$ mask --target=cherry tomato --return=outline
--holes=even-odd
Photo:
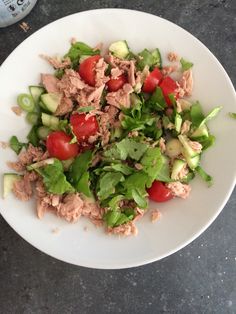
[[[143,89],[142,87],[143,92],[150,93],[154,92],[155,89],[159,84],[162,79],[163,75],[160,70],[160,69],[156,67],[146,78],[144,82]]]
[[[163,94],[168,105],[172,105],[171,101],[168,95],[171,94],[173,94],[177,97],[175,94],[175,92],[177,88],[178,87],[176,83],[171,77],[167,76],[166,76],[159,85],[162,90]]]
[[[70,142],[72,138],[71,136],[62,131],[54,131],[56,132],[51,132],[48,136],[46,142],[46,146],[50,156],[53,157],[57,158],[61,160],[65,160],[76,156],[79,152],[79,147],[77,143],[70,144]]]
[[[123,87],[123,86],[127,81],[127,77],[123,74],[121,75],[116,78],[112,78],[108,81],[106,85],[107,85],[109,93],[110,92],[114,92],[118,90]]]
[[[95,86],[95,78],[96,74],[95,70],[95,66],[97,62],[101,57],[100,55],[95,55],[85,59],[80,65],[79,68],[79,73],[82,79],[88,84],[92,86]]]
[[[173,198],[173,196],[170,190],[163,184],[165,183],[155,180],[152,185],[147,191],[150,199],[156,202],[164,202],[169,200]]]
[[[70,124],[71,122],[73,132],[76,136],[78,141],[81,142],[85,142],[89,137],[94,135],[98,132],[99,126],[95,116],[92,116],[86,119],[86,114],[80,114],[76,113],[70,116]]]

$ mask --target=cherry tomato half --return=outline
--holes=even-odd
[[[175,92],[177,88],[178,87],[176,83],[171,77],[167,76],[166,76],[159,85],[162,90],[163,94],[168,105],[172,105],[171,101],[168,95],[170,94],[174,94],[176,97],[176,92]]]
[[[173,196],[171,192],[164,184],[165,183],[155,180],[152,185],[147,191],[150,199],[156,202],[164,202],[169,200],[173,198]]]
[[[90,136],[96,135],[97,131],[98,133],[99,126],[95,116],[92,116],[88,118],[86,118],[86,114],[80,114],[76,113],[70,116],[70,122],[72,126],[73,133],[76,135],[78,142],[83,142],[87,141]]]
[[[80,65],[79,68],[79,73],[82,79],[88,84],[92,86],[95,86],[95,78],[96,74],[95,70],[95,66],[97,62],[101,57],[100,55],[95,55],[85,59]]]
[[[79,152],[79,147],[77,143],[70,144],[70,142],[72,138],[71,136],[62,131],[54,131],[56,132],[51,132],[48,136],[46,142],[46,146],[50,156],[53,157],[57,158],[60,160],[65,160],[76,156]]]
[[[127,81],[127,77],[123,74],[121,75],[116,78],[111,78],[106,84],[108,88],[108,91],[111,92],[115,92],[121,88],[123,87],[123,86]]]
[[[154,92],[155,89],[159,84],[162,79],[163,75],[160,70],[160,69],[156,67],[146,78],[144,82],[142,90],[144,91],[142,92],[150,93]]]

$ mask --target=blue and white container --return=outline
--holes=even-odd
[[[17,22],[25,17],[31,11],[35,4],[36,4],[37,0],[0,0],[0,28],[2,28],[8,26]]]

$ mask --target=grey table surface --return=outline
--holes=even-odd
[[[0,313],[159,313],[236,313],[236,191],[235,189],[223,211],[212,225],[195,241],[180,251],[169,257],[157,262],[137,268],[120,270],[98,270],[72,266],[56,260],[40,252],[28,244],[15,233],[0,216]],[[10,27],[0,30],[0,65],[14,48],[38,29],[52,21],[69,14],[85,10],[110,7],[135,9],[151,13],[165,18],[183,27],[199,39],[211,50],[224,66],[235,86],[236,82],[236,0],[197,1],[189,0],[180,1],[162,0],[137,0],[133,1],[83,0],[79,1],[39,0],[31,14],[24,19],[31,27],[27,33],[23,32],[18,23]]]

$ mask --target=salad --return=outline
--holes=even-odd
[[[112,43],[103,55],[100,46],[93,48],[84,43],[73,40],[70,48],[64,57],[53,57],[43,56],[54,68],[54,74],[42,73],[40,86],[29,86],[29,93],[20,94],[17,99],[18,107],[14,111],[24,110],[26,114],[26,119],[32,126],[27,138],[27,142],[21,143],[15,135],[10,138],[10,146],[18,156],[17,162],[8,162],[8,166],[16,173],[4,173],[4,198],[11,190],[21,201],[27,201],[35,194],[37,202],[37,214],[40,219],[45,213],[50,211],[70,222],[75,222],[82,216],[87,216],[95,225],[104,225],[109,233],[129,235],[138,233],[135,222],[147,212],[149,198],[155,202],[165,202],[177,197],[187,199],[191,190],[190,182],[197,174],[211,186],[213,178],[203,170],[200,163],[202,154],[215,143],[215,137],[210,133],[207,122],[219,112],[221,107],[214,108],[208,114],[204,114],[199,101],[189,101],[193,87],[192,63],[181,58],[171,51],[168,55],[169,65],[163,66],[159,49],[150,50],[146,49],[137,54],[131,51],[126,41],[122,40]],[[152,213],[153,220],[159,217],[157,211]]]

